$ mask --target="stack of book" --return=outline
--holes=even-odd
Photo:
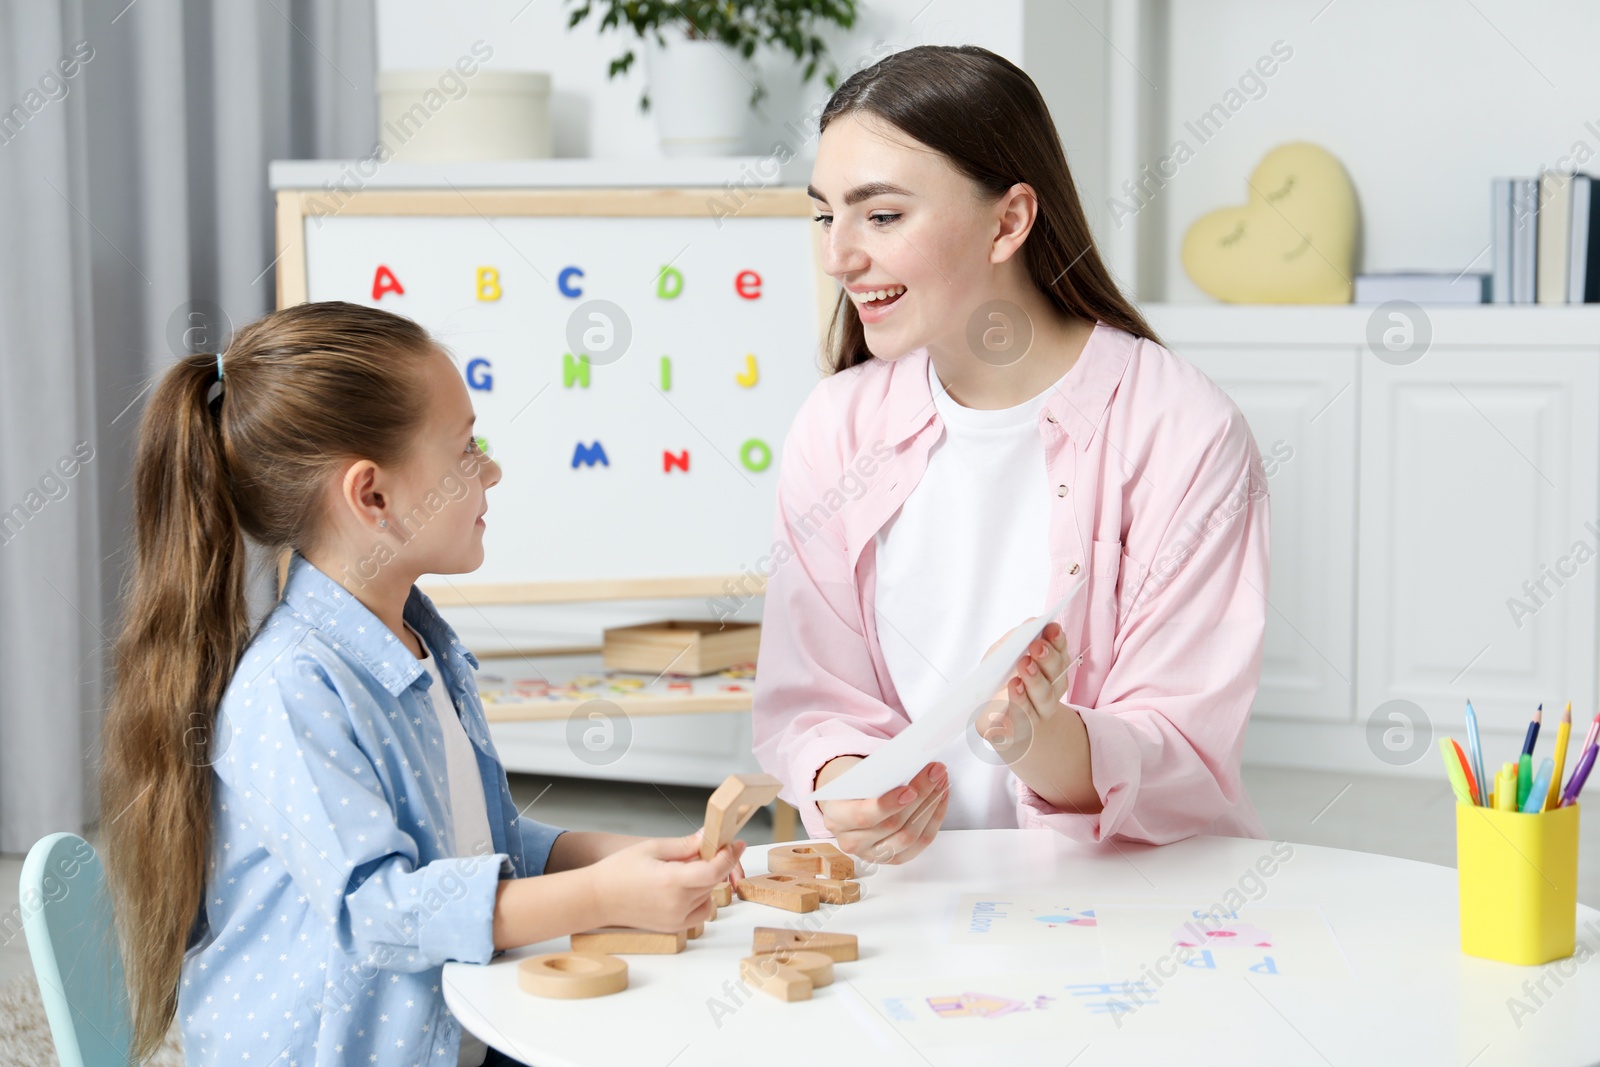
[[[1600,177],[1547,170],[1532,178],[1498,178],[1492,182],[1492,273],[1409,272],[1359,275],[1355,278],[1353,303],[1373,304],[1405,299],[1420,304],[1468,303],[1555,304],[1600,302],[1600,193],[1595,190]]]
[[[1493,181],[1493,269],[1491,277],[1491,300],[1496,303],[1534,303],[1547,304],[1600,302],[1600,202],[1596,202],[1596,177],[1545,170],[1537,178],[1500,178]]]

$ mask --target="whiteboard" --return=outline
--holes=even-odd
[[[770,552],[781,445],[795,414],[820,377],[821,294],[809,211],[787,217],[714,217],[699,206],[693,215],[654,217],[336,215],[304,220],[305,289],[308,300],[348,300],[416,319],[452,352],[469,385],[480,431],[505,474],[489,495],[484,565],[454,583],[609,583],[668,578],[727,578],[758,573],[757,560]]]

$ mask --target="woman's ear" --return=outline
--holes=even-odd
[[[992,245],[990,260],[992,264],[999,264],[1007,261],[1021,249],[1037,217],[1038,211],[1038,198],[1034,189],[1026,183],[1016,183],[996,203],[996,230]]]

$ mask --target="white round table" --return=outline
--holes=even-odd
[[[1459,950],[1454,869],[1346,850],[1206,836],[1164,846],[1078,844],[1046,830],[943,831],[925,853],[906,865],[862,869],[863,900],[802,915],[738,899],[679,955],[629,955],[630,988],[591,1000],[543,1000],[518,989],[516,963],[525,956],[568,950],[565,937],[505,953],[488,965],[446,964],[443,974],[445,1000],[464,1026],[508,1055],[537,1067],[837,1064],[1117,1064],[1502,1064],[1538,1067],[1600,1063],[1600,962],[1600,911],[1579,907],[1576,955],[1542,967],[1520,967],[1464,956]],[[739,983],[739,959],[751,954],[754,926],[803,927],[858,935],[861,959],[835,965],[835,979],[805,1002],[783,1003]],[[751,846],[743,860],[748,875],[764,872],[766,847]],[[1185,925],[1195,908],[1214,917]]]

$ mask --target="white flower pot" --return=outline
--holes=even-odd
[[[692,40],[675,31],[668,31],[664,48],[650,38],[644,46],[650,107],[655,119],[665,156],[727,156],[741,152],[755,76],[747,61],[732,49],[716,41]]]

